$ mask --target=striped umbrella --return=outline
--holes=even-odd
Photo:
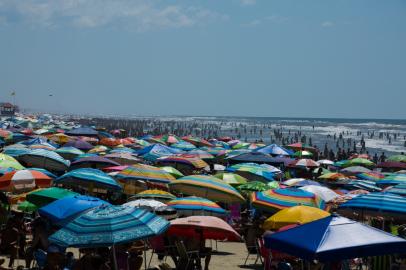
[[[146,210],[136,208],[121,206],[101,206],[85,213],[67,224],[60,230],[49,237],[49,242],[65,247],[88,247],[109,246],[126,243],[148,238],[165,232],[169,226],[169,222],[162,218]]]
[[[406,174],[388,174],[390,175],[386,175],[385,178],[382,179],[377,181],[377,184],[380,185],[394,185],[399,184],[406,183]]]
[[[315,181],[310,180],[301,178],[292,178],[294,179],[290,179],[283,182],[283,184],[288,186],[295,187],[301,187],[310,185],[319,186],[321,184]]]
[[[177,210],[178,214],[188,216],[224,216],[227,212],[217,204],[207,199],[199,197],[191,196],[189,197],[179,198],[169,201],[167,205]]]
[[[0,167],[0,174],[1,176],[5,174],[11,172],[16,170],[13,168],[8,167],[6,168]]]
[[[229,203],[236,202],[242,202],[245,200],[238,191],[231,186],[225,183],[221,180],[211,176],[199,175],[189,175],[191,176],[186,176],[173,181],[169,185],[171,190],[197,196],[204,197],[211,200],[216,201]]]
[[[367,159],[363,158],[356,158],[348,160],[346,162],[341,165],[343,165],[342,167],[358,166],[371,167],[375,166],[375,163]]]
[[[196,149],[188,152],[188,154],[193,155],[203,160],[211,160],[215,158],[213,155],[206,151],[201,149]]]
[[[240,163],[227,168],[227,171],[236,173],[246,178],[247,180],[256,181],[268,182],[273,180],[274,175],[281,172],[279,169],[270,165],[265,164],[249,163]]]
[[[206,151],[210,154],[214,156],[224,155],[226,153],[226,149],[221,147],[203,147],[200,149]]]
[[[405,196],[406,196],[406,183],[402,183],[404,184],[399,184],[395,186],[390,187],[384,191],[386,191],[386,192],[398,195]]]
[[[156,200],[150,199],[139,199],[131,201],[130,201],[122,205],[125,206],[139,208],[147,209],[151,211],[156,211],[154,210],[158,208],[167,206],[166,204]]]
[[[284,189],[274,189],[261,192],[256,192],[252,194],[251,199],[252,205],[256,208],[258,208],[267,212],[275,212],[285,208],[300,205],[310,206],[322,209],[325,209],[325,202],[320,198],[313,193],[308,192],[300,189],[292,188],[288,188]]]
[[[385,175],[381,173],[377,172],[369,172],[365,173],[360,173],[356,175],[357,177],[358,178],[364,180],[377,181],[381,179],[385,178]]]
[[[155,161],[160,164],[174,164],[176,168],[176,164],[178,164],[190,166],[194,168],[195,169],[202,169],[208,166],[206,162],[201,159],[196,157],[197,156],[186,154],[178,154],[180,155],[175,155],[164,157],[159,158]]]
[[[30,149],[43,149],[47,150],[52,151],[56,150],[56,147],[48,143],[44,142],[42,143],[36,144],[32,144],[27,147]]]
[[[161,169],[156,167],[143,164],[134,164],[123,170],[116,176],[120,181],[120,182],[128,180],[141,180],[155,182],[165,183],[169,183],[175,179],[171,174]]]
[[[220,179],[224,181],[226,183],[230,185],[240,185],[245,184],[247,183],[247,179],[237,174],[231,173],[219,173],[213,176]]]
[[[290,155],[289,151],[275,144],[271,144],[260,148],[255,149],[255,152],[260,152],[266,154],[277,156],[281,155],[285,156],[289,156]]]
[[[120,190],[122,189],[121,185],[117,183],[114,179],[105,173],[100,170],[91,168],[79,168],[81,169],[76,169],[68,172],[58,178],[54,182],[57,184],[62,184],[75,187],[77,186],[81,187],[86,188],[90,190],[94,188],[98,188],[112,190]]]
[[[347,178],[344,174],[338,173],[328,173],[324,174],[318,177],[319,179],[328,180],[347,179],[345,178]]]
[[[211,143],[206,140],[202,139],[203,138],[194,137],[190,135],[188,136],[182,137],[182,141],[183,140],[195,145],[196,146],[203,147],[201,146],[211,147],[212,145]]]
[[[168,192],[162,190],[154,189],[149,189],[151,190],[146,190],[139,193],[130,198],[130,200],[139,199],[153,199],[165,203],[171,200],[176,199],[176,196]]]
[[[182,140],[182,139],[175,135],[168,134],[164,134],[166,135],[155,136],[150,139],[152,141],[158,142],[159,143],[163,142],[165,144],[173,144],[177,143]]]
[[[185,176],[181,173],[181,172],[174,168],[170,166],[164,166],[159,168],[171,174],[173,177],[178,178]]]
[[[388,161],[399,162],[406,162],[406,155],[394,155],[392,156],[387,159]]]
[[[0,177],[0,190],[7,190],[12,191],[14,190],[18,191],[27,190],[33,190],[36,186],[41,187],[49,187],[52,182],[52,178],[41,172],[33,170],[26,169],[24,170],[20,170],[7,173]]]
[[[17,160],[10,156],[5,154],[0,153],[0,167],[5,168],[12,168],[18,170],[24,169],[24,168]]]
[[[41,207],[59,199],[70,196],[75,196],[80,194],[61,188],[55,187],[49,187],[51,188],[40,189],[29,192],[26,196],[26,200],[38,206],[39,207]]]
[[[187,151],[190,150],[196,149],[196,146],[188,142],[185,141],[181,141],[177,143],[171,145],[171,147]]]
[[[70,164],[71,163],[60,156],[60,155],[52,151],[41,149],[36,149],[20,156],[19,159],[30,165],[32,167],[37,167],[46,169],[52,171],[66,171]]]
[[[141,162],[141,160],[130,153],[126,153],[124,152],[120,153],[116,152],[117,153],[112,153],[105,155],[105,157],[116,162],[117,162],[122,165],[130,165],[132,164]]]
[[[313,168],[318,167],[321,165],[315,161],[311,159],[297,159],[299,160],[295,160],[287,165],[289,167],[307,168]]]
[[[57,153],[64,158],[68,160],[72,160],[76,158],[80,155],[84,154],[85,153],[81,150],[74,147],[69,146],[67,147],[62,147],[58,149],[55,150],[56,154]]]
[[[398,219],[399,218],[405,219],[406,215],[406,198],[396,195],[388,193],[371,193],[357,196],[339,206],[338,210],[342,212],[347,213],[350,211],[355,211],[360,212],[364,214],[375,215],[379,215],[386,214],[389,216],[397,215]]]

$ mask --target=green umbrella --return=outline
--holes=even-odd
[[[233,185],[240,185],[245,184],[247,183],[247,179],[237,174],[231,173],[219,173],[214,175],[217,178],[221,179],[228,184]]]
[[[0,167],[5,168],[13,168],[17,170],[21,170],[25,168],[17,161],[17,160],[10,156],[5,154],[0,153]]]
[[[343,165],[343,167],[358,166],[371,167],[375,165],[373,162],[367,159],[363,158],[353,158],[355,159],[347,160]]]
[[[178,178],[180,178],[184,176],[180,171],[170,166],[163,166],[165,167],[161,167],[159,168],[167,172],[177,179]]]
[[[293,156],[302,158],[303,156],[303,158],[308,157],[312,157],[313,155],[314,154],[309,151],[304,150],[302,151],[298,151],[293,154]]]
[[[270,188],[268,185],[262,182],[256,181],[252,181],[245,184],[238,186],[237,189],[241,191],[262,191],[269,190]]]
[[[35,212],[38,208],[39,207],[34,204],[27,201],[25,201],[17,205],[17,209],[22,211],[25,212]]]
[[[279,182],[275,181],[270,181],[272,182],[268,182],[267,184],[270,190],[271,189],[275,189],[280,187]]]
[[[33,191],[27,194],[26,199],[27,201],[32,203],[40,207],[44,206],[54,201],[65,197],[79,195],[78,193],[74,192],[64,189],[56,187],[50,187],[52,188],[41,189]]]
[[[394,155],[390,157],[389,156],[388,161],[401,162],[406,162],[406,155]]]

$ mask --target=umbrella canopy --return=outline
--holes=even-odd
[[[382,162],[378,163],[376,167],[378,168],[389,169],[406,169],[406,162],[388,161],[384,162]]]
[[[65,171],[69,167],[70,163],[69,161],[64,159],[60,155],[55,152],[42,149],[36,149],[29,152],[19,156],[19,159],[30,165],[32,167],[37,167],[46,169],[52,171]]]
[[[88,127],[79,127],[70,130],[64,133],[67,135],[72,136],[87,136],[91,137],[99,135],[98,134],[98,132],[92,128]]]
[[[177,198],[168,202],[167,205],[177,210],[179,214],[187,216],[192,216],[196,215],[203,216],[224,216],[227,212],[217,204],[207,199],[199,197],[191,196],[189,197]]]
[[[406,183],[406,174],[388,174],[390,175],[386,175],[385,178],[381,179],[376,182],[379,185],[394,185],[404,183]]]
[[[300,189],[314,194],[319,197],[326,202],[329,202],[341,196],[332,190],[326,187],[321,186],[309,185],[308,186],[300,187]]]
[[[4,174],[0,179],[0,189],[5,190],[13,191],[14,190],[18,191],[27,190],[33,190],[36,186],[41,187],[49,187],[52,182],[52,178],[41,172],[33,170],[22,170],[14,171]]]
[[[273,215],[265,221],[262,227],[265,230],[277,230],[285,226],[293,224],[303,224],[311,222],[319,219],[324,218],[331,214],[326,211],[322,210],[318,208],[306,206],[298,205],[300,206],[295,206],[288,208],[282,210]]]
[[[211,147],[212,145],[211,143],[206,140],[203,139],[198,137],[194,137],[190,135],[188,136],[186,136],[182,137],[182,140],[186,141],[192,144],[200,147],[204,146]]]
[[[293,154],[294,157],[303,158],[309,158],[313,157],[313,153],[309,151],[303,150],[299,151],[298,151]]]
[[[336,261],[347,259],[390,254],[403,253],[406,249],[406,240],[367,225],[342,217],[332,216],[328,217],[286,230],[272,234],[264,235],[265,246],[309,261],[314,260],[318,260],[323,262]]]
[[[362,166],[351,166],[340,170],[341,173],[350,175],[354,175],[362,173],[368,173],[372,172],[371,170]]]
[[[386,192],[398,195],[405,196],[406,196],[406,183],[402,183],[404,184],[399,184],[395,186],[390,187],[384,191],[386,191]]]
[[[325,159],[324,160],[320,160],[316,161],[320,164],[325,165],[333,165],[334,163],[334,162],[330,160]]]
[[[22,211],[25,212],[34,212],[38,210],[38,207],[35,205],[27,201],[24,201],[22,202],[17,205],[17,209]]]
[[[231,156],[227,158],[229,160],[234,163],[239,162],[239,163],[243,162],[264,163],[274,163],[274,158],[267,154],[265,154],[261,152],[250,152],[246,153],[243,153],[235,156]]]
[[[90,157],[86,157],[80,158],[72,162],[71,167],[71,169],[84,168],[90,167],[93,168],[102,169],[106,167],[113,166],[119,166],[120,164],[110,159],[99,156],[88,156]]]
[[[265,164],[247,163],[240,163],[227,168],[227,171],[236,173],[244,177],[248,180],[253,181],[258,181],[267,182],[272,181],[275,174],[281,173],[281,171],[277,168],[270,165]]]
[[[171,174],[159,168],[143,164],[134,164],[123,170],[116,176],[120,181],[131,180],[143,180],[147,181],[165,183],[169,183],[175,179]]]
[[[88,151],[92,149],[93,147],[93,145],[88,142],[81,140],[77,139],[79,140],[72,140],[63,145],[65,146],[63,147],[73,147],[80,150],[84,151]]]
[[[217,178],[209,176],[199,175],[190,175],[178,179],[169,183],[170,189],[175,191],[197,196],[204,197],[211,200],[230,203],[235,202],[243,202],[244,200],[240,193],[231,186],[225,183],[221,180]]]
[[[164,166],[159,168],[167,172],[177,179],[178,178],[185,176],[181,173],[181,172],[174,168],[170,166]]]
[[[181,218],[175,219],[171,221],[171,225],[167,233],[168,235],[172,235],[182,237],[194,238],[198,238],[218,240],[237,241],[241,241],[241,236],[227,223],[223,220],[217,217],[209,216],[189,216],[191,217]]]
[[[315,161],[311,159],[297,159],[299,160],[295,160],[287,165],[289,167],[306,168],[313,168],[318,167],[321,165]]]
[[[318,182],[301,178],[292,178],[294,179],[290,179],[283,182],[284,185],[295,187],[301,187],[310,185],[319,186],[321,185]]]
[[[236,188],[239,190],[242,191],[263,191],[271,189],[267,184],[262,182],[256,181],[252,181],[245,184],[240,185]]]
[[[381,173],[377,172],[368,172],[364,173],[360,173],[355,176],[359,179],[365,180],[376,181],[377,181],[381,179],[385,178],[385,175]]]
[[[160,164],[181,164],[190,166],[196,169],[202,169],[208,166],[206,162],[199,158],[193,155],[183,154],[178,154],[180,155],[175,155],[163,157],[157,159],[156,162]]]
[[[406,212],[406,198],[396,195],[388,193],[370,193],[368,194],[360,195],[355,197],[350,200],[339,206],[339,211],[342,212],[354,211],[361,212],[365,214],[378,215],[385,215],[392,216],[396,215],[404,219]]]
[[[41,216],[46,217],[54,223],[60,225],[62,225],[75,218],[82,213],[96,207],[103,205],[110,205],[109,203],[100,199],[94,197],[88,196],[79,195],[77,196],[70,196],[59,199],[47,205],[40,208],[38,212]]]
[[[162,218],[148,211],[143,209],[121,206],[101,206],[85,213],[67,224],[60,230],[49,237],[50,242],[66,247],[87,247],[110,246],[148,238],[165,232],[169,226],[169,222]]]
[[[20,170],[25,168],[14,158],[6,154],[4,154],[0,153],[0,167],[5,168],[12,168],[16,170]]]
[[[140,162],[141,160],[138,158],[129,153],[122,152],[122,153],[117,152],[115,153],[111,153],[104,156],[109,159],[117,162],[121,164],[122,165],[129,165]]]
[[[54,187],[50,187],[52,188],[41,189],[33,191],[27,194],[26,199],[28,201],[38,206],[39,207],[41,207],[50,203],[56,200],[66,197],[71,197],[80,194],[65,189]]]
[[[158,208],[161,207],[167,206],[166,204],[156,200],[150,199],[140,199],[136,200],[130,201],[124,204],[123,205],[123,206],[139,208],[143,208],[148,210],[152,210],[153,211]]]
[[[177,143],[171,145],[171,147],[187,151],[190,150],[196,149],[196,146],[188,142],[185,141],[181,141]]]
[[[57,153],[64,158],[68,160],[72,160],[79,156],[79,155],[83,155],[84,153],[83,151],[74,147],[69,146],[67,147],[66,148],[65,146],[55,150],[56,154]]]
[[[49,139],[50,140],[51,140],[59,144],[64,144],[68,142],[73,139],[71,137],[63,133],[58,133],[54,134],[48,137]]]
[[[339,173],[327,173],[325,174],[324,174],[318,177],[319,179],[330,180],[344,179],[348,178],[343,174]]]
[[[240,185],[245,184],[247,183],[247,179],[237,174],[231,173],[227,173],[223,172],[225,173],[218,173],[213,176],[222,180],[226,183],[230,185]]]
[[[393,162],[406,162],[406,155],[392,155],[394,156],[390,156],[387,160]]]
[[[76,169],[68,172],[63,175],[55,180],[55,184],[64,184],[70,186],[80,186],[85,188],[92,189],[93,187],[98,188],[113,190],[120,190],[122,189],[121,185],[117,183],[114,179],[105,173],[97,169],[87,168],[79,168],[81,169]]]
[[[284,146],[287,148],[292,149],[296,151],[299,151],[304,150],[309,151],[313,153],[316,153],[317,151],[317,149],[307,144],[302,143],[298,142],[299,143],[295,143],[288,145]]]
[[[215,157],[207,151],[200,149],[195,149],[187,152],[189,153],[187,154],[193,155],[203,160],[209,161],[214,159]]]
[[[308,192],[300,189],[292,188],[279,189],[273,189],[265,191],[253,193],[251,197],[252,206],[260,209],[266,212],[275,212],[281,209],[288,208],[293,206],[300,205],[310,206],[322,209],[325,209],[325,202],[320,198],[313,193]]]
[[[161,144],[153,144],[149,146],[148,146],[137,152],[138,155],[143,157],[146,160],[150,161],[154,161],[158,158],[166,156],[170,156],[181,152],[181,150],[163,145]]]
[[[348,160],[342,164],[342,167],[359,166],[367,167],[371,167],[375,166],[375,163],[367,159],[363,158],[356,158]]]
[[[168,192],[162,190],[154,189],[149,189],[151,190],[146,190],[139,193],[130,198],[131,199],[152,199],[160,201],[165,203],[171,200],[176,199],[176,196]]]
[[[290,156],[290,152],[282,147],[275,144],[271,144],[269,145],[268,145],[255,149],[254,152],[259,152],[270,155],[278,156],[282,155],[283,156]]]

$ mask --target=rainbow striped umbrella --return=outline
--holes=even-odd
[[[161,169],[156,167],[143,164],[134,164],[130,166],[123,170],[116,176],[119,181],[122,182],[126,180],[142,180],[154,182],[169,183],[175,179],[171,174]]]
[[[240,185],[245,184],[247,183],[247,179],[237,174],[231,173],[219,173],[213,176],[220,179],[224,181],[226,183],[232,185]]]
[[[10,156],[5,154],[1,154],[0,152],[0,167],[5,168],[12,168],[18,170],[24,169],[24,168],[17,160]]]
[[[357,178],[364,180],[377,181],[381,179],[385,178],[385,175],[381,173],[377,172],[368,172],[364,173],[356,174]]]
[[[130,198],[130,200],[135,199],[152,199],[160,201],[164,203],[168,202],[168,201],[176,199],[176,196],[168,192],[161,190],[156,189],[152,189],[150,190],[146,190],[141,192]]]
[[[302,205],[325,209],[325,202],[320,198],[314,194],[300,189],[294,188],[287,188],[283,189],[273,189],[261,192],[256,192],[251,195],[252,206],[258,208],[267,212],[276,212],[282,209],[291,207],[293,206]]]
[[[183,154],[178,154],[180,155],[175,155],[164,157],[159,158],[158,157],[157,162],[161,164],[181,164],[185,165],[190,166],[196,169],[202,169],[209,165],[206,162],[199,158],[193,155]]]
[[[164,167],[159,167],[163,170],[169,173],[174,177],[176,178],[176,179],[184,176],[183,173],[182,173],[176,169],[170,166],[162,166]]]
[[[211,147],[212,145],[211,143],[201,138],[191,136],[191,135],[183,137],[182,138],[183,140],[188,142],[197,146],[206,146]]]
[[[168,202],[167,205],[177,210],[178,214],[188,216],[224,216],[227,212],[216,203],[204,198],[192,196],[189,197],[178,198]]]
[[[211,160],[215,158],[213,155],[206,151],[201,149],[196,149],[188,152],[188,154],[193,155],[203,160]]]
[[[394,185],[399,184],[406,183],[406,174],[390,174],[386,176],[384,177],[386,178],[381,179],[378,181],[377,182],[378,186],[379,184],[386,185]]]
[[[245,200],[238,191],[231,186],[225,183],[221,180],[211,176],[199,175],[189,175],[173,181],[169,185],[171,190],[197,196],[204,197],[214,201],[218,201],[227,203],[238,202],[242,202]]]

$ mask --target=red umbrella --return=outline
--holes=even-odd
[[[241,236],[227,223],[223,220],[219,218],[211,216],[189,216],[191,217],[181,218],[175,219],[171,221],[171,225],[167,233],[171,235],[183,237],[198,238],[200,233],[202,233],[196,230],[201,228],[204,239],[223,240],[232,241],[241,241]]]
[[[30,170],[22,170],[14,171],[4,174],[0,179],[0,189],[5,190],[17,190],[34,189],[36,186],[41,187],[49,187],[52,182],[52,178],[41,172],[34,170]]]

